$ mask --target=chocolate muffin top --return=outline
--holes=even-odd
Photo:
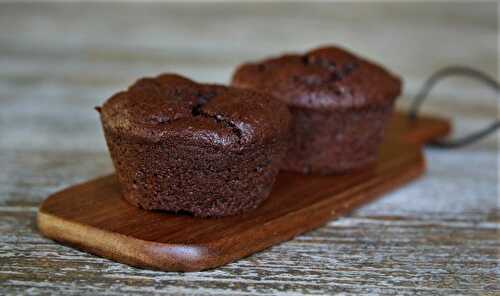
[[[293,106],[330,109],[354,108],[375,106],[392,102],[401,93],[401,80],[380,66],[368,61],[337,47],[329,46],[312,50],[302,55],[290,54],[253,63],[244,64],[237,69],[233,76],[232,85],[239,87],[250,88],[269,93]]]
[[[104,127],[113,132],[135,140],[160,141],[166,138],[188,144],[231,147],[241,149],[242,145],[265,142],[279,136],[283,136],[288,132],[289,114],[285,105],[265,94],[237,88],[211,84],[201,84],[175,74],[163,74],[155,78],[144,78],[139,80],[127,90],[116,94],[106,101],[102,107],[98,107]]]

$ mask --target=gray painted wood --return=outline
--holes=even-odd
[[[492,295],[500,295],[500,220],[497,136],[457,151],[427,150],[428,174],[423,178],[346,217],[280,245],[215,270],[195,273],[170,273],[141,270],[89,255],[42,238],[36,231],[35,219],[37,206],[49,194],[75,183],[112,171],[96,113],[91,108],[140,76],[174,70],[202,81],[227,82],[233,69],[239,62],[285,51],[301,50],[323,43],[339,43],[379,61],[405,77],[405,96],[398,102],[403,109],[427,75],[441,66],[452,64],[467,64],[497,76],[497,4],[423,4],[401,3],[377,4],[272,4],[268,3],[212,4],[63,4],[3,4],[0,10],[0,294],[120,295],[124,294],[301,295],[305,294]],[[496,116],[498,106],[492,93],[481,89],[478,84],[453,79],[440,86],[425,108],[427,112],[453,116],[458,134],[474,130]]]

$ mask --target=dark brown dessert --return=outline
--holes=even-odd
[[[384,127],[391,115],[395,100],[401,92],[401,80],[383,68],[337,47],[332,46],[315,49],[303,55],[287,55],[258,62],[241,65],[233,75],[232,85],[239,87],[252,89],[271,94],[278,99],[288,104],[293,119],[290,146],[282,169],[305,173],[320,173],[324,174],[344,172],[366,166],[376,160],[378,147],[382,140]]]
[[[217,85],[200,84],[177,75],[164,74],[154,78],[140,79],[126,91],[114,95],[100,109],[101,119],[107,143],[125,199],[134,205],[150,210],[156,209],[177,212],[182,211],[205,217],[232,215],[257,207],[269,194],[286,151],[290,117],[286,105],[262,93]]]

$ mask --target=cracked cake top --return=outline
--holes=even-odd
[[[242,64],[234,74],[232,83],[234,86],[254,89],[272,94],[278,98],[293,106],[330,109],[356,108],[374,106],[392,102],[401,93],[401,80],[380,66],[368,61],[337,47],[330,46],[314,49],[302,55],[296,54],[289,54],[253,63]]]
[[[112,132],[139,140],[158,141],[165,139],[177,139],[181,143],[203,145],[238,146],[272,140],[277,136],[282,136],[288,132],[289,114],[285,105],[267,95],[252,91],[212,84],[201,84],[175,74],[163,74],[153,78],[144,78],[139,80],[125,91],[116,94],[106,101],[102,107],[96,107],[100,113],[104,128]]]

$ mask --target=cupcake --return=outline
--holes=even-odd
[[[380,66],[340,48],[331,46],[312,50],[302,55],[292,54],[241,65],[234,74],[232,80],[232,86],[250,89],[270,94],[279,100],[287,104],[292,115],[291,140],[282,169],[296,172],[326,174],[346,172],[364,167],[374,162],[377,157],[377,151],[383,137],[384,128],[391,116],[395,99],[401,94],[401,80]]]
[[[164,74],[154,78],[140,79],[127,90],[116,94],[106,101],[102,107],[98,107],[105,136],[124,198],[133,205],[149,210],[163,210],[175,212],[186,212],[201,217],[213,217],[237,214],[257,207],[269,194],[286,151],[290,117],[286,105],[265,94],[236,88],[210,84],[200,84],[175,74]]]

